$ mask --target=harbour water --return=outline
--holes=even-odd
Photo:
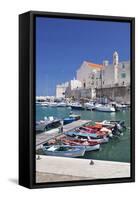
[[[73,113],[81,115],[81,119],[91,120],[93,121],[112,120],[125,120],[125,123],[127,128],[125,132],[124,131],[123,136],[118,137],[111,139],[110,140],[107,144],[102,144],[101,147],[100,151],[93,151],[85,153],[85,154],[84,158],[102,160],[116,161],[123,162],[130,162],[130,136],[131,132],[130,127],[130,110],[123,111],[110,113],[93,111],[81,110],[74,110]],[[36,120],[40,120],[44,118],[46,116],[53,116],[62,119],[69,116],[70,112],[72,111],[70,108],[66,107],[42,107],[38,105],[36,107]]]

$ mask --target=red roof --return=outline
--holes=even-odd
[[[95,69],[99,69],[99,70],[104,66],[100,64],[97,64],[86,61],[87,65],[90,67],[91,67]]]

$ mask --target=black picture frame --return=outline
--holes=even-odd
[[[50,187],[79,186],[84,185],[103,184],[116,183],[135,182],[135,18],[131,17],[121,17],[96,15],[80,14],[62,13],[48,12],[30,11],[19,15],[19,184],[28,188],[45,188]],[[62,182],[36,183],[35,180],[35,128],[34,124],[35,120],[35,89],[36,85],[35,80],[35,33],[35,16],[45,16],[53,18],[75,19],[108,21],[123,22],[129,22],[131,25],[131,60],[130,58],[131,66],[131,176],[127,178],[100,179],[96,180],[70,181]]]

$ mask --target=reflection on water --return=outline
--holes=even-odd
[[[103,160],[108,160],[126,162],[130,162],[130,115],[130,111],[125,111],[113,113],[107,113],[103,112],[91,111],[82,110],[80,111],[74,111],[75,114],[77,114],[81,115],[81,119],[86,119],[95,121],[108,120],[125,120],[126,126],[128,127],[126,131],[124,132],[123,136],[120,136],[120,138],[116,138],[110,139],[109,143],[101,145],[101,147],[100,151],[94,151],[88,152],[85,154],[85,158],[89,158]],[[39,120],[44,118],[44,116],[53,116],[59,118],[61,118],[68,117],[71,110],[71,109],[62,107],[54,108],[50,107],[44,108],[45,107],[36,106],[36,120]]]

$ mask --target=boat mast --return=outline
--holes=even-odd
[[[100,69],[100,74],[101,86],[100,99],[101,102],[103,92],[102,89],[102,69]]]

